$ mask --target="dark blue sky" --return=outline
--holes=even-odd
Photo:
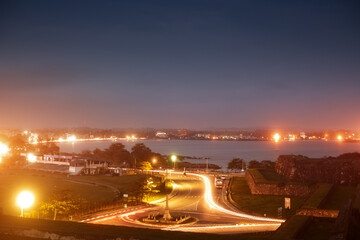
[[[267,1],[246,0],[228,1],[88,1],[15,1],[0,2],[0,127],[68,127],[77,126],[104,127],[166,127],[189,128],[226,127],[293,127],[309,129],[340,128],[360,129],[360,4],[355,1]]]

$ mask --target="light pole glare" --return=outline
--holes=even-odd
[[[32,163],[36,162],[36,156],[34,154],[30,153],[28,153],[27,156],[27,160]]]
[[[174,172],[175,170],[175,162],[176,164],[177,156],[175,155],[171,155],[171,159],[174,164]]]
[[[281,137],[279,133],[275,133],[273,137],[274,141],[277,142],[279,141]]]
[[[23,191],[18,195],[16,203],[21,209],[21,215],[23,218],[23,209],[25,209],[31,207],[34,202],[34,196],[31,192],[27,191]]]
[[[4,144],[0,142],[0,155],[5,154],[9,151],[9,148]]]

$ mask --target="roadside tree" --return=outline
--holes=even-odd
[[[239,158],[233,158],[235,159],[231,159],[233,160],[229,162],[227,168],[232,171],[235,170],[239,170],[243,169],[243,168],[245,165],[244,160]]]
[[[63,190],[65,191],[58,191],[53,193],[48,200],[40,202],[39,206],[39,210],[41,213],[42,217],[51,219],[56,220],[59,215],[63,218],[67,218],[71,215],[75,213],[80,207],[82,205],[86,203],[86,200],[85,200],[78,196],[73,194],[69,191],[67,190]]]
[[[262,167],[260,162],[256,160],[251,160],[248,164],[248,168],[261,168]]]

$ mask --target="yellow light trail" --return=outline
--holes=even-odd
[[[166,199],[166,197],[156,200],[153,201],[148,203],[152,204],[156,204],[162,202],[164,202]],[[173,187],[172,192],[172,193],[168,195],[170,196],[173,192],[174,190],[180,187],[181,187],[181,186],[174,183],[171,183],[172,187]]]
[[[243,213],[240,213],[228,210],[218,205],[214,202],[212,194],[212,190],[209,178],[203,175],[191,173],[187,173],[190,175],[196,176],[201,178],[204,182],[206,187],[205,194],[205,200],[208,204],[211,207],[227,214],[236,216],[253,220],[268,221],[281,223],[286,221],[281,219],[276,219],[263,217],[259,217]]]
[[[233,228],[241,228],[258,227],[275,226],[279,226],[279,224],[277,223],[275,223],[270,224],[243,224],[229,225],[225,225],[207,226],[187,227],[175,228],[166,228],[162,230],[185,231],[198,231],[204,229],[223,229],[228,228],[226,229]]]
[[[136,208],[129,212],[121,213],[127,210],[120,211],[116,213],[110,214],[113,216],[104,215],[89,219],[83,220],[83,222],[91,222],[93,223],[113,219],[118,216],[125,222],[146,226],[158,227],[162,230],[166,230],[170,231],[174,230],[179,231],[196,231],[216,229],[232,229],[241,228],[256,227],[279,226],[286,220],[254,216],[248,214],[235,212],[224,208],[216,204],[213,199],[212,193],[212,189],[209,178],[204,175],[192,173],[187,173],[190,175],[201,178],[205,184],[205,200],[210,207],[227,214],[235,216],[252,220],[265,221],[272,222],[274,223],[259,223],[243,224],[207,226],[186,227],[179,225],[171,227],[164,227],[160,225],[156,226],[157,225],[148,224],[129,218],[132,216],[139,213],[143,213],[145,209]],[[152,204],[162,202],[163,198],[155,201],[151,202]],[[172,184],[174,189],[182,187],[174,183]],[[182,172],[173,172],[173,174],[182,174]],[[162,171],[156,170],[157,173]]]

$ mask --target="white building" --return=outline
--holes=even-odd
[[[156,132],[155,136],[159,138],[168,138],[168,137],[167,133],[163,132],[158,132],[160,131]]]
[[[85,174],[91,175],[95,174],[99,174],[108,170],[109,164],[113,161],[107,160],[94,159],[86,158],[69,156],[57,155],[45,155],[41,157],[37,156],[35,161],[30,164],[29,168],[34,168],[39,170],[68,173],[72,175]]]
[[[300,139],[306,139],[306,135],[305,132],[300,132],[299,137],[300,135]]]

